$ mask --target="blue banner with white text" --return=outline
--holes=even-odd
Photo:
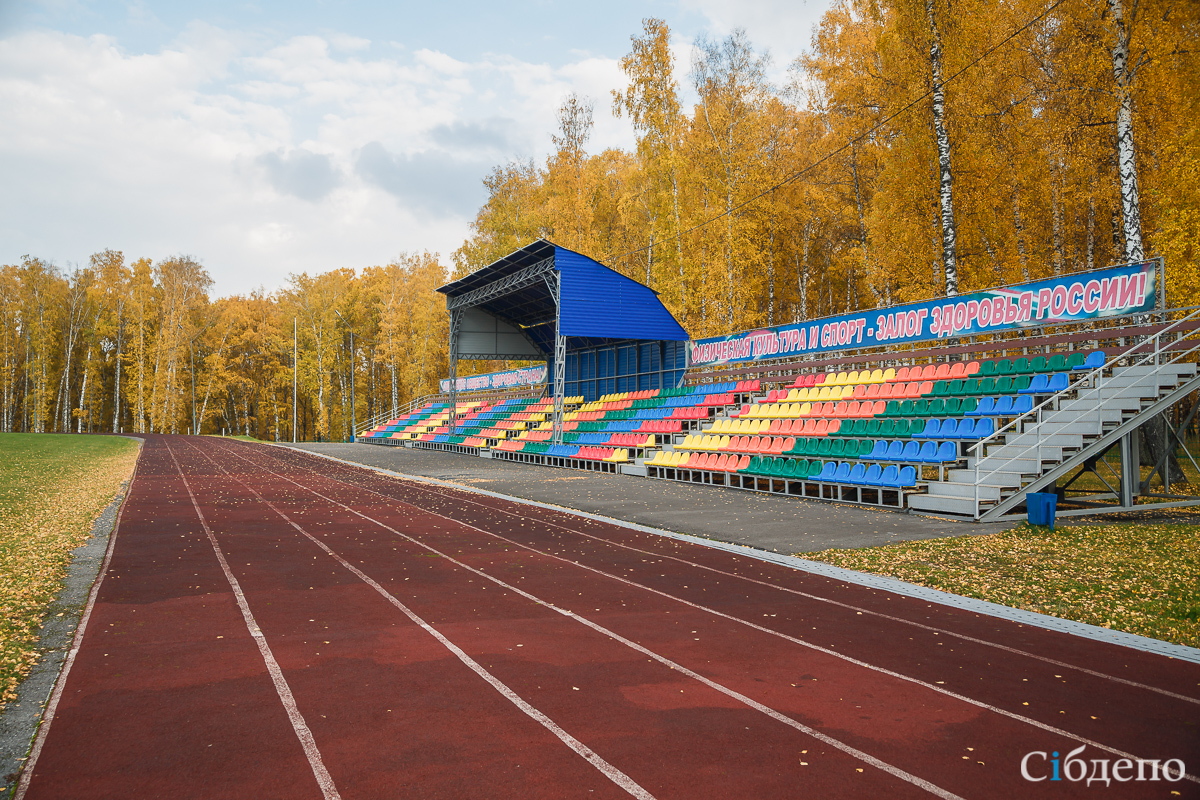
[[[1151,261],[1102,269],[952,297],[902,305],[693,341],[689,349],[691,367],[776,359],[796,355],[919,342],[959,336],[972,336],[1046,325],[1153,311],[1157,297],[1156,262]]]

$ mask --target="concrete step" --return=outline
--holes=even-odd
[[[986,477],[987,485],[993,485],[1002,487],[1006,489],[1018,489],[1022,484],[1022,475],[1017,472],[995,472]],[[972,485],[976,478],[975,470],[965,469],[951,469],[947,471],[947,481]],[[980,476],[982,480],[985,473],[981,470]]]
[[[1112,372],[1113,376],[1122,375],[1128,376],[1133,375],[1170,374],[1181,376],[1194,376],[1197,371],[1197,364],[1189,362],[1177,362],[1179,363],[1161,365],[1145,364],[1123,367],[1114,367]]]
[[[968,482],[930,481],[927,485],[929,495],[975,499],[976,495],[976,484]],[[1001,498],[1003,487],[995,485],[978,485],[978,499],[982,501],[989,501],[998,502]]]
[[[1032,447],[1025,444],[1016,445],[1008,444],[1003,444],[995,447],[988,447],[985,456],[989,458],[997,458],[1003,460],[1017,458],[1033,461],[1040,456],[1042,463],[1063,461],[1064,448],[1060,446],[1042,444],[1040,454]]]
[[[966,468],[973,471],[978,461],[980,478],[989,483],[996,483],[997,479],[990,475],[993,471],[1008,472],[1014,472],[1024,475],[1041,475],[1042,465],[1033,458],[1016,458],[996,457],[989,455],[982,460],[972,457],[966,459]]]
[[[972,517],[976,515],[976,505],[974,499],[923,494],[912,494],[907,497],[908,506],[914,510],[942,513]]]
[[[1049,459],[1045,451],[1045,447],[1064,448],[1079,448],[1083,446],[1084,435],[1080,433],[1040,433],[1037,429],[1026,433],[1007,435],[1003,446],[1010,446],[1022,449],[1040,443],[1043,447],[1043,459]],[[1094,429],[1090,435],[1094,436],[1099,434],[1098,430]]]

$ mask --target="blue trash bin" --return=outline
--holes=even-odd
[[[1027,513],[1028,522],[1033,525],[1048,525],[1053,531],[1057,504],[1057,493],[1028,493],[1026,497]]]

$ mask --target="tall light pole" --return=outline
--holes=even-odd
[[[338,317],[346,326],[350,333],[350,381],[352,412],[352,421],[351,430],[352,440],[356,440],[357,422],[355,395],[355,353],[354,340],[355,332],[354,327],[347,322],[337,309],[333,310]]]
[[[293,366],[293,444],[297,443],[297,420],[298,398],[298,318],[294,317],[294,343]]]

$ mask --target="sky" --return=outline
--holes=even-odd
[[[407,3],[340,0],[161,2],[154,0],[0,0],[0,264],[15,264],[27,253],[69,270],[105,247],[123,251],[127,260],[188,254],[208,267],[217,296],[280,288],[291,274],[384,264],[405,252],[436,251],[448,265],[487,194],[481,180],[495,167],[513,160],[544,160],[552,147],[556,108],[572,91],[595,101],[595,124],[588,150],[634,146],[630,123],[611,114],[611,92],[626,83],[618,64],[645,17],[662,17],[672,30],[678,82],[685,88],[693,44],[698,37],[721,38],[738,26],[772,58],[772,80],[784,82],[789,64],[809,47],[813,28],[831,0],[610,0],[604,3],[528,2]]]

